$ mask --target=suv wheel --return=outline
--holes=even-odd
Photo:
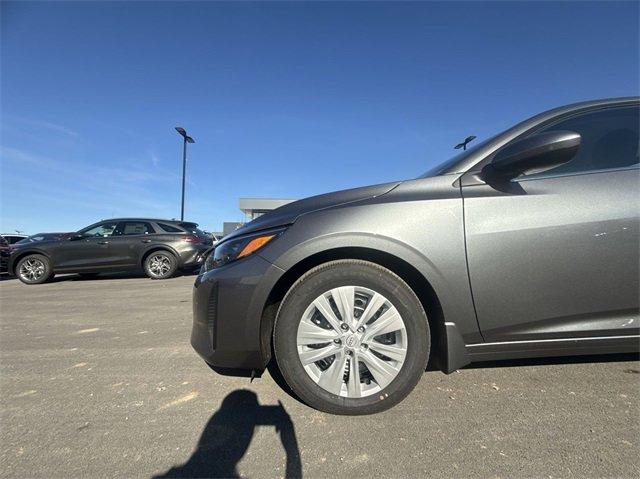
[[[51,279],[53,275],[49,259],[45,256],[37,254],[33,254],[22,258],[18,263],[15,270],[18,277],[24,284],[41,284]]]
[[[304,274],[291,288],[281,304],[274,329],[274,347],[277,364],[285,380],[295,394],[312,407],[335,414],[369,414],[386,410],[404,399],[416,385],[426,368],[430,346],[430,334],[427,317],[418,298],[408,285],[394,273],[376,264],[359,260],[338,260],[321,265]]]
[[[172,277],[175,273],[177,269],[177,261],[174,255],[166,251],[155,251],[148,255],[144,262],[144,268],[146,275],[152,279],[166,279]]]

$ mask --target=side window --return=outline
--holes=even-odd
[[[83,236],[92,237],[107,237],[113,234],[117,224],[116,222],[106,222],[87,230],[82,232]]]
[[[166,232],[176,233],[184,233],[184,231],[176,227],[167,224],[161,223],[157,223],[160,228]]]
[[[124,222],[119,225],[117,229],[115,234],[127,236],[128,235],[140,235],[151,234],[156,233],[152,227],[149,223],[143,222],[132,222]]]
[[[525,177],[541,177],[560,174],[567,174],[630,167],[639,164],[640,143],[639,134],[640,112],[637,106],[611,108],[584,113],[565,119],[535,132],[537,133],[562,130],[572,131],[581,134],[581,144],[577,154],[570,162],[542,173],[529,175]]]

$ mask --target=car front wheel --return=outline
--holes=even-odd
[[[418,298],[408,285],[394,273],[376,264],[359,260],[340,260],[326,263],[310,270],[293,285],[285,297],[278,312],[274,329],[274,347],[277,364],[283,377],[294,393],[311,406],[330,413],[355,415],[376,413],[392,407],[406,397],[416,385],[425,370],[429,356],[430,334],[427,317]]]
[[[29,255],[21,259],[16,266],[16,274],[21,281],[26,284],[40,284],[50,280],[53,276],[50,260],[45,256],[37,254]]]

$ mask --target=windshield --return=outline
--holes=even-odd
[[[449,170],[459,162],[472,155],[493,140],[497,135],[495,135],[481,142],[476,144],[470,148],[455,155],[451,158],[433,167],[417,178],[426,178],[440,175]]]

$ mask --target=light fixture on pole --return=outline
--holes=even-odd
[[[186,164],[186,159],[187,143],[195,143],[194,139],[188,135],[185,129],[181,127],[175,127],[176,131],[183,137],[183,158],[182,181],[181,209],[181,221],[184,221],[184,210],[185,188]]]
[[[464,141],[458,144],[453,148],[455,149],[459,149],[461,148],[466,151],[467,147],[467,144],[477,138],[476,137],[476,136],[471,135],[473,136],[468,136]]]

